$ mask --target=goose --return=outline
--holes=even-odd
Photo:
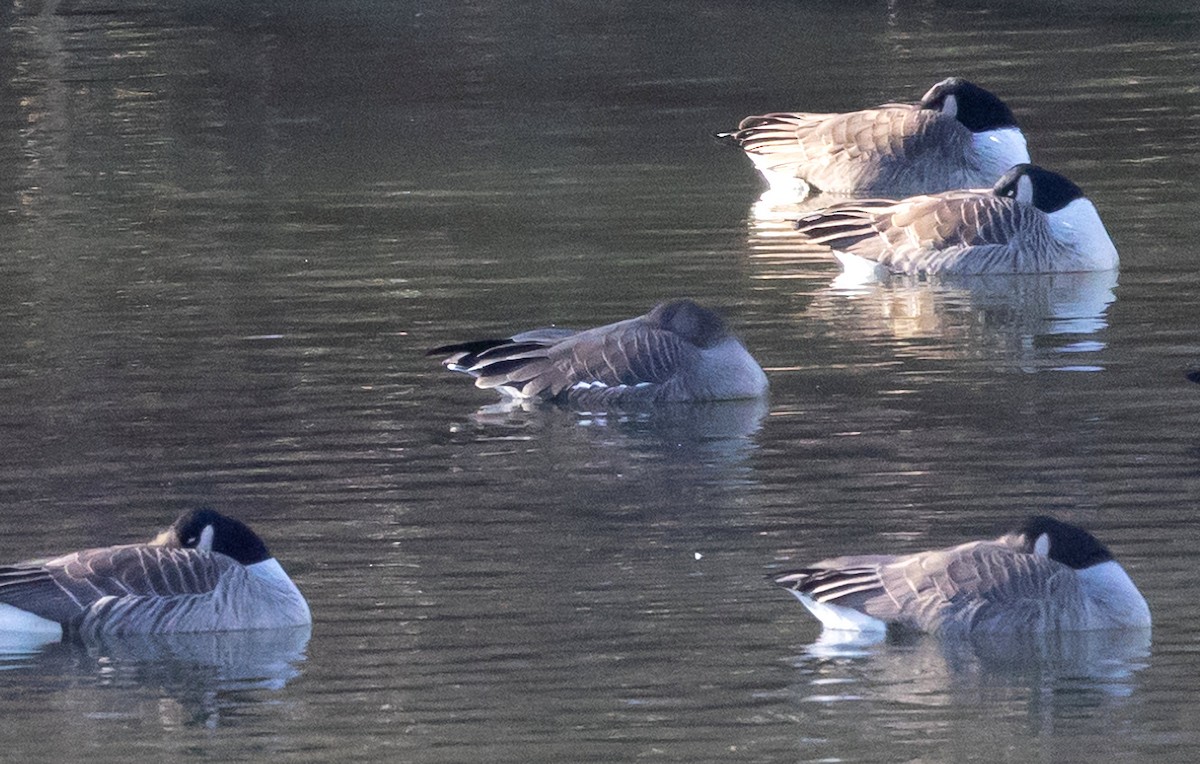
[[[946,636],[989,633],[1034,633],[1151,627],[1151,615],[1145,599],[1108,549],[1085,529],[1045,516],[1033,516],[1017,530],[993,540],[974,541],[953,547],[898,556],[874,555],[833,558],[799,570],[773,575],[774,582],[788,589],[827,629],[877,633],[888,630],[926,632]]]
[[[551,401],[587,405],[608,403],[713,401],[762,397],[768,389],[766,374],[718,314],[687,299],[658,304],[646,315],[583,331],[555,328],[537,329],[501,339],[486,339],[437,347],[426,354],[449,356],[442,362],[447,368],[474,376],[477,388],[494,389],[510,399]]]
[[[38,632],[63,637],[94,637],[100,635],[180,633],[277,628],[312,624],[308,603],[258,535],[242,522],[208,508],[183,513],[171,526],[148,542],[88,549],[49,559],[32,560],[0,567],[0,631]]]
[[[813,242],[831,247],[848,270],[864,266],[908,274],[990,274],[1104,271],[1118,267],[1118,253],[1094,205],[1077,185],[1063,176],[1029,163],[1012,166],[990,189],[965,189],[896,200],[870,199],[841,202],[800,218],[795,225],[799,233]]]
[[[825,193],[898,197],[993,184],[1010,166],[1030,161],[1025,139],[1010,108],[999,98],[980,86],[961,78],[950,77],[932,86],[918,103],[889,103],[870,109],[845,113],[776,113],[744,118],[736,131],[716,134],[718,139],[743,149],[774,190],[791,191],[815,189]]]

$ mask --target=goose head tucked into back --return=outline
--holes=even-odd
[[[891,628],[953,636],[980,633],[1033,633],[1151,627],[1151,616],[1145,599],[1106,546],[1082,528],[1048,517],[1035,515],[1015,531],[993,540],[975,541],[947,548],[901,555],[869,555],[832,558],[802,569],[772,576],[776,583],[789,589],[827,629],[878,632]]]
[[[1012,167],[990,188],[963,189],[900,199],[866,199],[836,203],[798,219],[796,229],[813,242],[831,247],[847,268],[876,267],[893,272],[915,274],[996,274],[1101,271],[1117,268],[1118,254],[1095,208],[1075,183],[1058,174],[1029,163]]]
[[[493,389],[512,399],[552,401],[582,405],[731,400],[760,397],[767,392],[767,378],[759,365],[716,313],[687,299],[659,304],[645,315],[582,331],[548,328],[519,333],[508,338],[480,340],[443,346],[429,351],[428,355],[445,355],[445,367],[472,375],[478,388]]]
[[[149,542],[87,549],[57,557],[0,566],[0,630],[26,631],[73,636],[138,633],[142,634],[279,628],[311,624],[311,615],[307,602],[258,535],[242,522],[209,509],[189,511]]]
[[[836,194],[888,196],[894,198],[990,185],[1012,165],[1030,161],[1024,137],[1010,108],[994,94],[967,80],[953,76],[933,85],[917,103],[891,103],[864,110],[844,113],[774,113],[744,118],[736,131],[716,134],[719,139],[742,148],[774,190],[816,190]]]

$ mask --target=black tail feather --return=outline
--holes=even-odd
[[[473,356],[509,342],[507,338],[501,339],[484,339],[439,346],[426,351],[425,356],[446,356],[460,353],[464,353]]]

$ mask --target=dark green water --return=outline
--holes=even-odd
[[[1200,536],[1200,391],[1183,373],[1200,360],[1199,217],[1194,187],[1200,172],[1200,13],[1191,4],[1053,3],[515,2],[61,3],[10,3],[0,19],[0,561],[149,537],[183,508],[209,502],[258,527],[312,603],[311,640],[51,648],[0,662],[0,724],[6,756],[14,760],[594,761],[1191,760],[1197,747],[1194,573]],[[783,226],[755,217],[762,186],[745,159],[709,138],[747,114],[786,109],[837,111],[914,98],[951,73],[968,77],[1003,95],[1025,127],[1034,159],[1074,178],[1096,203],[1123,257],[1120,275],[840,287],[834,260],[799,249]],[[831,651],[799,604],[762,581],[770,570],[842,552],[915,550],[999,534],[1030,511],[1051,512],[1091,527],[1120,557],[1152,604],[1153,642],[947,648],[926,640]],[[587,327],[630,316],[677,295],[719,307],[770,373],[768,410],[724,406],[653,418],[480,410],[495,400],[421,355],[443,342],[555,323]]]

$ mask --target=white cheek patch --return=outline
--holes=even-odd
[[[1035,554],[1045,557],[1049,555],[1050,549],[1050,539],[1048,534],[1044,533],[1035,541],[1034,550]]]
[[[957,114],[957,99],[955,95],[951,94],[946,96],[943,102],[941,113],[951,118],[955,118]]]
[[[1022,175],[1018,180],[1016,200],[1026,204],[1033,204],[1033,184],[1028,175]]]
[[[197,544],[196,549],[203,552],[211,552],[213,543],[214,532],[214,528],[211,524],[204,527],[201,533],[200,538]]]

